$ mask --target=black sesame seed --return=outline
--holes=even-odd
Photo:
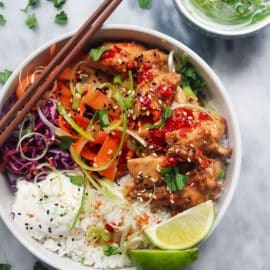
[[[73,243],[75,240],[75,238],[72,238]]]
[[[46,215],[49,215],[50,211],[48,209],[46,213],[48,214]]]
[[[60,238],[64,237],[62,236],[64,235],[59,235]]]
[[[39,226],[40,230],[42,227],[42,225],[40,223]]]
[[[53,218],[51,218],[50,221],[51,223],[53,220]]]
[[[57,244],[58,247],[62,247],[60,243]]]
[[[48,232],[51,233],[52,233],[52,231],[51,227],[48,227]]]
[[[19,213],[18,211],[17,215],[21,215],[20,211]]]

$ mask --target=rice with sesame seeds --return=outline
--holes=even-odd
[[[102,245],[98,245],[93,241],[89,241],[86,236],[89,227],[94,226],[98,226],[102,227],[106,223],[115,225],[120,231],[128,225],[132,224],[134,230],[140,230],[139,224],[135,220],[143,214],[149,217],[149,225],[156,224],[171,217],[170,213],[160,210],[152,212],[150,205],[146,205],[141,197],[136,201],[129,204],[127,208],[121,207],[118,200],[110,199],[98,190],[92,190],[89,199],[91,196],[90,205],[86,204],[74,229],[70,230],[79,207],[78,202],[81,198],[82,190],[72,183],[67,176],[61,175],[59,179],[50,177],[50,174],[46,179],[39,183],[40,188],[34,183],[22,180],[18,184],[18,189],[13,209],[15,215],[14,222],[24,230],[32,237],[40,242],[45,248],[62,256],[66,256],[85,265],[93,266],[100,269],[118,268],[128,266],[122,255],[118,254],[110,256],[104,256]],[[124,189],[126,185],[131,182],[130,176],[125,176],[118,183],[113,185],[113,189],[117,191],[120,197],[124,200]],[[152,193],[150,197],[154,196]]]

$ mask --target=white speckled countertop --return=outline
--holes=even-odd
[[[269,230],[270,210],[268,203],[270,192],[270,184],[268,172],[269,160],[270,112],[270,78],[269,74],[270,56],[270,31],[269,27],[252,36],[232,41],[227,41],[217,38],[208,37],[192,29],[184,23],[175,8],[172,0],[155,1],[153,9],[144,11],[138,8],[136,0],[126,0],[110,19],[109,23],[124,23],[152,28],[170,35],[188,45],[207,61],[214,69],[223,81],[229,92],[239,118],[243,142],[243,161],[241,177],[236,193],[227,213],[218,227],[206,243],[202,245],[200,259],[187,269],[192,270],[229,270],[266,270],[270,269],[270,238],[268,234]],[[69,24],[63,27],[55,25],[53,21],[56,11],[50,2],[42,0],[40,7],[35,10],[39,23],[39,30],[31,31],[24,26],[24,15],[20,10],[25,4],[26,0],[5,0],[6,8],[0,10],[0,14],[4,15],[8,22],[4,27],[0,27],[0,70],[7,68],[13,69],[29,54],[45,42],[60,34],[78,28],[100,1],[96,0],[68,0],[64,8],[69,16]],[[31,270],[35,259],[10,233],[0,220],[0,263],[9,263],[13,266],[12,270]]]

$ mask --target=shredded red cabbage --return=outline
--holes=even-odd
[[[33,116],[34,114],[33,123],[26,120],[23,129],[24,131],[32,126],[33,128],[31,132],[36,132],[42,134],[46,139],[48,146],[48,150],[43,158],[36,161],[30,161],[21,156],[20,151],[17,147],[19,140],[19,131],[20,127],[16,130],[1,149],[0,151],[2,159],[1,161],[3,169],[6,171],[17,176],[17,178],[21,176],[30,181],[34,179],[35,175],[41,171],[37,169],[37,166],[44,163],[48,163],[58,169],[70,169],[74,168],[74,163],[71,158],[69,151],[60,149],[60,140],[55,137],[54,133],[40,118],[36,110],[32,111]],[[24,139],[21,145],[24,153],[28,158],[34,158],[44,151],[45,146],[44,139],[40,136],[34,136]],[[56,102],[50,99],[49,98],[41,109],[46,118],[54,125],[57,126],[58,113],[56,107]],[[3,116],[14,102],[14,98],[7,101],[3,107],[0,116]],[[9,176],[8,179],[11,189],[16,191],[16,181]]]

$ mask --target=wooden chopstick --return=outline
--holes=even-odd
[[[3,131],[0,136],[0,146],[2,146],[9,137],[15,128],[21,123],[24,118],[50,88],[54,82],[64,69],[89,42],[93,36],[122,1],[123,0],[105,0],[92,15],[83,25],[78,31],[60,51],[42,73],[36,82],[31,85],[22,98],[18,100],[0,122],[0,130]],[[15,118],[12,117],[16,114]]]

